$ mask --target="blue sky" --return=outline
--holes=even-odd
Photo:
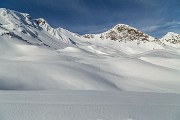
[[[62,27],[71,31],[76,32],[80,34],[89,33],[98,33],[107,30],[117,24],[127,24],[137,28],[142,31],[156,37],[161,37],[169,31],[174,32],[180,33],[180,0],[0,0],[0,7],[12,9],[17,11],[29,13],[33,18],[44,18],[54,27]]]

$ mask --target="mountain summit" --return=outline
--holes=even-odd
[[[137,29],[125,24],[119,24],[115,26],[111,29],[103,33],[99,34],[95,35],[97,34],[87,34],[83,36],[86,38],[99,38],[103,40],[103,39],[107,39],[121,42],[126,41],[124,42],[129,41],[133,41],[135,40],[139,42],[140,44],[140,41],[146,42],[155,40],[156,39],[142,32]]]
[[[65,48],[69,46],[73,46],[83,42],[90,41],[90,42],[95,41],[101,41],[102,44],[107,43],[107,41],[111,41],[116,43],[117,42],[119,42],[119,47],[129,46],[130,48],[130,44],[134,44],[133,46],[135,46],[139,49],[138,47],[145,49],[159,49],[163,48],[163,46],[159,44],[164,43],[165,45],[169,42],[168,46],[171,46],[171,44],[180,44],[178,41],[179,41],[179,35],[173,33],[169,33],[164,37],[160,40],[156,39],[155,38],[140,31],[139,30],[128,25],[123,24],[119,24],[107,31],[99,34],[90,34],[80,35],[71,32],[62,28],[53,28],[47,21],[42,18],[36,19],[32,19],[30,15],[26,13],[22,13],[7,9],[1,7],[0,12],[0,36],[7,36],[15,38],[28,43],[29,44],[37,45],[41,46],[48,47],[51,49],[56,49]],[[124,43],[128,43],[124,45],[123,46]],[[142,47],[147,46],[144,48]],[[164,38],[169,38],[167,39]]]
[[[180,44],[180,34],[178,34],[173,32],[169,32],[162,38],[161,39],[166,41],[167,42],[174,44]]]

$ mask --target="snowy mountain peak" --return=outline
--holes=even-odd
[[[46,20],[42,18],[37,19],[33,20],[37,23],[36,24],[43,28],[44,30],[48,31],[53,29],[55,28],[52,28]]]
[[[99,34],[88,34],[82,35],[82,36],[75,33],[73,33],[65,29],[61,28],[53,28],[45,19],[41,18],[33,20],[30,16],[30,15],[26,13],[22,13],[7,9],[3,8],[0,8],[0,36],[7,35],[11,37],[12,36],[22,40],[26,41],[31,44],[42,45],[48,46],[49,47],[55,49],[63,48],[67,46],[75,45],[76,41],[75,43],[74,41],[84,40],[82,41],[93,40],[97,40],[118,41],[123,43],[130,42],[136,45],[143,45],[144,43],[157,44],[159,40],[157,40],[149,35],[146,34],[142,32],[135,28],[125,24],[118,24],[113,27],[109,30]],[[153,45],[152,49],[157,48],[153,46],[159,46],[157,45]],[[169,32],[167,36],[173,36]],[[173,35],[176,36],[178,35]]]
[[[17,25],[18,24],[34,25],[30,15],[26,13],[22,13],[15,11],[3,8],[0,8],[0,23],[3,25],[12,24],[16,25],[15,24]]]
[[[141,41],[146,42],[155,40],[156,39],[142,32],[137,29],[125,24],[119,24],[115,26],[109,30],[103,33],[97,34],[86,34],[82,36],[85,38],[91,39],[94,38],[107,39],[117,41],[121,41],[119,42],[126,41],[124,42],[129,41],[137,41],[139,43]]]
[[[117,28],[121,27],[129,29],[133,29],[137,30],[137,29],[126,24],[119,24],[115,25],[112,29],[119,29]]]
[[[0,15],[5,16],[3,17],[7,16],[6,17],[10,14],[14,13],[18,13],[15,11],[4,8],[0,8]]]
[[[9,12],[9,10],[5,8],[0,8],[0,14],[10,13]]]
[[[56,33],[59,32],[66,32],[64,31],[72,33],[73,35],[73,33],[67,30],[60,27],[58,28],[53,28],[46,20],[42,18],[39,18],[34,20],[37,25],[38,25],[44,30],[48,32],[52,35],[57,38],[60,38],[56,36]]]
[[[171,44],[180,44],[180,34],[179,34],[172,32],[168,32],[165,36],[161,38],[161,41],[164,42]]]
[[[30,36],[36,37],[34,36],[36,36],[36,32],[35,34],[30,27],[36,28],[37,26],[32,19],[30,15],[26,13],[22,13],[15,11],[3,8],[0,8],[0,25],[1,33],[0,35],[4,35],[4,33],[10,33],[15,34],[19,33],[28,34]]]
[[[179,34],[173,32],[169,32],[163,37],[167,38],[171,38],[179,35]]]
[[[49,33],[49,34],[57,39],[59,39],[66,42],[70,40],[69,39],[66,35],[63,34],[68,31],[64,29],[59,27],[60,28],[55,28],[51,27],[51,26],[45,19],[41,18],[34,20],[35,21],[38,26],[39,24],[39,28],[40,27],[45,31]],[[69,33],[71,33],[70,31]]]
[[[21,13],[11,10],[4,8],[0,8],[0,35],[3,36],[1,35],[6,35],[10,36],[15,35],[18,33],[16,32],[32,35],[31,29],[27,26],[35,27],[36,27],[36,26],[31,18],[29,14],[25,13]],[[33,36],[36,36],[34,33]]]

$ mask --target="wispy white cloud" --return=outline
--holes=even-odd
[[[142,28],[142,31],[147,32],[152,32],[158,29],[160,26],[155,26],[157,25],[153,26],[149,26]]]
[[[180,33],[180,21],[170,21],[172,22],[167,22],[163,24],[159,24],[145,27],[141,29],[142,31],[154,36],[159,37],[159,38],[166,34],[168,32],[173,32]]]
[[[172,22],[168,22],[164,24],[154,25],[153,26],[149,26],[142,28],[142,31],[147,32],[153,32],[160,29],[166,28],[179,27],[180,25],[180,21],[170,21]]]

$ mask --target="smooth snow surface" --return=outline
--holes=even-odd
[[[0,47],[1,51],[0,64],[0,89],[3,90],[112,90],[135,91],[167,92],[180,93],[180,56],[178,50],[154,50],[138,54],[128,55],[118,49],[114,48],[110,46],[101,46],[88,43],[79,44],[78,46],[61,49],[54,51],[37,46],[22,43],[15,39],[14,41],[9,38],[1,38],[1,43],[2,47]]]
[[[19,92],[7,91],[8,92],[0,91],[0,119],[3,120],[180,120],[180,95],[176,94],[169,94],[149,93],[127,92],[116,92],[108,91],[110,92],[88,91],[63,91],[59,92],[55,91],[23,92]]]

